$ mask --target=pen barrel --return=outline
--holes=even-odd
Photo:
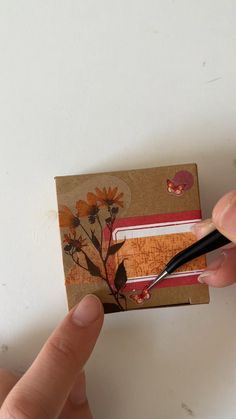
[[[210,233],[206,236],[199,240],[194,243],[187,248],[180,252],[172,258],[166,266],[166,270],[170,273],[174,272],[177,269],[181,266],[190,261],[205,254],[215,250],[231,242],[230,240],[221,234],[218,230],[214,230],[214,231]]]

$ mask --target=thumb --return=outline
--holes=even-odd
[[[218,230],[224,235],[229,238],[232,242],[236,243],[236,190],[233,190],[225,195],[218,201],[213,210],[212,219],[213,223]]]

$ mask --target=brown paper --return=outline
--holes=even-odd
[[[191,232],[191,225],[201,219],[197,172],[196,164],[187,164],[155,168],[83,175],[56,177],[56,181],[63,260],[69,309],[89,293],[94,293],[100,298],[104,305],[105,312],[111,312],[153,307],[187,304],[209,303],[208,287],[198,283],[197,278],[206,265],[205,257],[201,257],[185,265],[175,273],[164,280],[148,293],[144,290],[161,271],[172,256],[194,242],[195,238]]]

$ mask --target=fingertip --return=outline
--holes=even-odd
[[[71,316],[72,322],[77,325],[81,327],[87,327],[98,320],[99,318],[103,318],[104,313],[102,304],[98,297],[97,296],[93,294],[89,294],[84,297],[76,306],[72,311]]]
[[[212,216],[213,222],[218,230],[219,230],[232,241],[236,243],[236,189],[224,195],[219,201],[218,201],[213,210]]]
[[[196,236],[198,240],[205,236],[215,229],[215,227],[211,219],[208,219],[195,223],[191,229],[192,233]]]
[[[229,286],[235,283],[235,278],[223,274],[221,270],[219,270],[214,272],[208,271],[206,271],[198,277],[198,281],[202,284],[208,285],[208,286],[216,288],[222,288],[228,286]]]
[[[234,284],[236,281],[235,271],[236,267],[236,257],[235,259],[236,254],[235,249],[231,249],[227,250],[224,250],[219,257],[214,260],[202,274],[198,277],[198,281],[207,285],[218,288],[228,286]]]

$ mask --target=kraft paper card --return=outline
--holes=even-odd
[[[149,293],[145,292],[146,287],[163,269],[170,258],[196,240],[191,231],[191,226],[201,220],[197,171],[195,163],[165,167],[73,176],[56,177],[60,229],[65,279],[69,308],[71,308],[87,294],[94,293],[101,299],[106,313],[145,308],[186,304],[209,303],[208,287],[198,282],[197,277],[206,267],[205,257],[201,257],[187,264],[158,284]]]

